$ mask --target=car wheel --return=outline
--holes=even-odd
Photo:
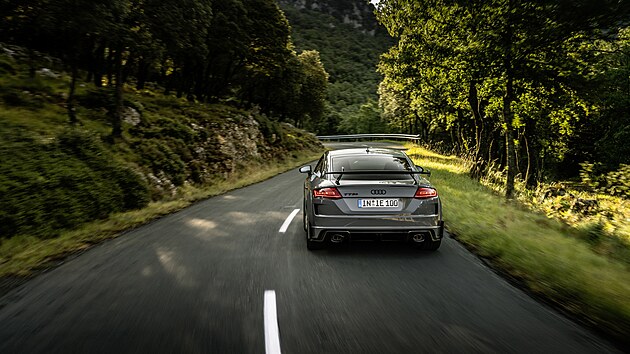
[[[426,240],[423,244],[423,245],[422,249],[428,251],[434,251],[438,249],[441,245],[441,240],[435,241],[430,240]]]

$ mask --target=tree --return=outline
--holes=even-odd
[[[75,91],[79,68],[85,52],[90,50],[96,37],[107,30],[111,24],[108,20],[109,12],[107,5],[110,1],[66,0],[59,0],[48,3],[45,9],[48,15],[39,23],[40,27],[46,30],[49,36],[54,38],[57,45],[51,48],[52,53],[60,56],[70,67],[71,79],[67,101],[67,111],[71,125],[78,122],[75,110]]]
[[[380,68],[398,92],[408,92],[413,110],[433,121],[440,121],[448,129],[455,130],[458,137],[453,139],[466,150],[472,141],[475,147],[474,154],[479,159],[483,146],[492,130],[487,128],[499,123],[504,137],[504,151],[501,155],[506,174],[506,197],[512,197],[517,168],[517,132],[521,131],[528,119],[555,119],[565,121],[575,115],[575,110],[566,107],[575,103],[576,92],[564,79],[571,42],[582,36],[591,35],[596,29],[613,28],[630,11],[617,0],[602,2],[592,0],[548,2],[540,0],[451,1],[433,0],[420,1],[402,0],[382,0],[378,6],[378,17],[386,26],[392,35],[399,38],[399,42],[382,60]],[[529,98],[537,97],[539,102],[550,109],[536,111],[538,117],[531,117],[531,104],[521,104]],[[430,114],[422,107],[433,106],[435,110]],[[558,126],[567,126],[562,121]]]
[[[306,117],[302,119],[308,122],[309,128],[313,129],[315,124],[322,119],[325,109],[326,95],[327,97],[328,75],[321,61],[319,53],[320,52],[313,50],[303,52],[297,57],[301,65],[301,68],[304,79],[300,92],[298,101],[301,109],[301,114]]]
[[[381,111],[376,101],[372,100],[368,100],[365,104],[361,105],[360,109],[356,112],[346,115],[342,120],[340,126],[340,130],[345,133],[352,134],[358,134],[381,133],[387,131],[386,123],[381,119]]]

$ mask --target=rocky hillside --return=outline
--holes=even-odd
[[[2,155],[0,165],[0,241],[21,235],[49,238],[61,231],[95,219],[107,218],[110,213],[142,208],[152,201],[175,199],[191,188],[203,188],[232,177],[253,166],[263,169],[271,162],[286,160],[323,149],[313,135],[276,121],[256,110],[245,110],[225,104],[203,104],[161,94],[155,87],[142,90],[127,89],[122,139],[110,140],[111,124],[112,89],[107,87],[96,88],[80,84],[76,93],[78,125],[69,125],[66,109],[68,76],[51,61],[52,67],[37,67],[32,78],[19,48],[3,47],[0,56],[0,148]]]
[[[365,34],[375,35],[377,31],[381,31],[384,29],[379,26],[373,13],[374,7],[367,1],[360,0],[350,1],[326,0],[278,0],[282,7],[291,6],[299,10],[312,10],[327,14],[332,16],[342,23],[351,26]],[[329,23],[328,26],[334,26],[334,23]]]

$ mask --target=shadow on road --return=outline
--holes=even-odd
[[[404,242],[351,242],[350,244],[338,245],[329,245],[326,249],[315,251],[313,254],[330,257],[344,257],[348,256],[357,257],[366,256],[366,257],[393,258],[411,258],[415,259],[420,258],[431,258],[440,257],[440,251],[429,252],[418,249],[412,244]]]

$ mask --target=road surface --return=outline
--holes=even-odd
[[[302,226],[302,185],[304,176],[294,170],[261,183],[206,200],[100,245],[8,293],[0,301],[0,353],[277,353],[534,353],[603,353],[616,351],[612,346],[509,285],[454,240],[447,236],[438,252],[432,253],[419,252],[400,245],[354,245],[348,250],[307,251]]]

